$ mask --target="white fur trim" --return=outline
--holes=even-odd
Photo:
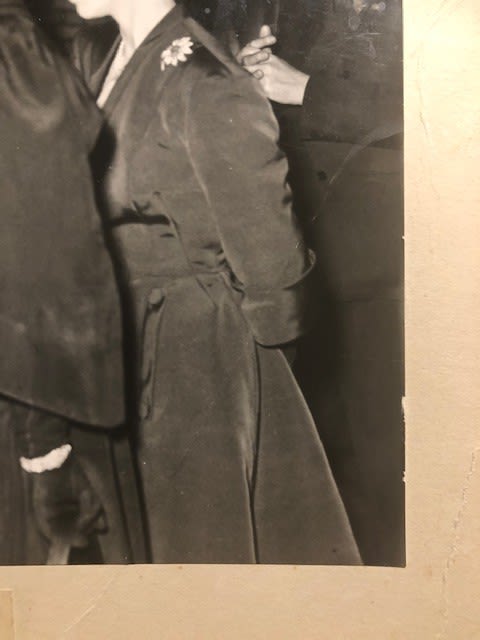
[[[54,449],[44,456],[30,459],[23,457],[20,458],[20,464],[23,470],[29,473],[41,473],[60,468],[67,459],[73,447],[69,444],[65,444],[55,449]]]

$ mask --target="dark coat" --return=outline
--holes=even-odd
[[[0,125],[2,152],[0,158],[1,237],[0,258],[0,392],[21,401],[84,423],[107,426],[122,423],[124,414],[122,348],[120,307],[112,263],[104,242],[101,221],[95,204],[88,158],[100,128],[101,118],[76,72],[52,52],[20,1],[2,0],[0,4]]]
[[[369,1],[363,12],[355,13],[352,0],[319,3],[314,10],[309,0],[279,0],[278,39],[278,54],[310,75],[302,107],[274,105],[281,129],[282,144],[290,163],[290,180],[296,201],[296,209],[307,229],[310,242],[319,257],[320,277],[329,294],[337,301],[347,302],[398,296],[402,288],[403,220],[402,175],[403,90],[402,75],[402,29],[400,0],[387,0],[381,3]],[[299,37],[306,22],[310,21],[307,37]]]
[[[146,37],[115,86],[105,106],[113,151],[105,181],[105,196],[113,241],[122,271],[128,321],[132,324],[139,397],[138,453],[148,516],[154,562],[226,562],[359,563],[357,549],[318,435],[279,345],[294,340],[304,331],[305,292],[312,263],[291,212],[289,191],[284,187],[286,163],[277,146],[277,127],[270,108],[249,75],[238,67],[206,33],[177,7]],[[96,46],[84,38],[76,56],[94,94],[99,92],[115,47],[100,67],[93,65]],[[186,62],[161,69],[161,55],[175,39],[190,38],[194,47]]]

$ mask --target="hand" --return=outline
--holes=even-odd
[[[277,41],[274,35],[272,35],[270,27],[267,24],[261,27],[258,38],[252,41],[240,50],[236,55],[237,62],[245,67],[251,67],[268,61],[272,53],[270,47],[274,45]]]
[[[272,54],[268,61],[259,65],[245,67],[254,77],[258,79],[267,97],[271,100],[281,104],[296,105],[302,105],[304,100],[305,93],[309,77],[308,75],[296,69],[280,58]]]
[[[270,48],[276,41],[268,26],[264,25],[260,31],[259,39],[254,40],[244,47],[237,55],[237,59],[260,83],[267,97],[271,100],[282,104],[299,105],[303,104],[305,92],[309,79],[308,75],[298,70],[277,56],[273,55]]]
[[[34,512],[37,524],[42,534],[53,544],[59,543],[73,547],[82,548],[88,545],[88,538],[94,531],[102,528],[103,520],[103,514],[102,505],[93,490],[78,461],[72,454],[59,469],[31,475],[32,481],[32,495]]]

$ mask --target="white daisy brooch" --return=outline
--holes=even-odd
[[[190,36],[186,36],[175,40],[161,53],[161,70],[164,71],[167,66],[177,66],[179,62],[185,62],[188,56],[193,53],[193,46],[194,44]]]

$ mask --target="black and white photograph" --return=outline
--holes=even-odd
[[[404,316],[404,209],[402,1],[391,0],[0,0],[0,565],[246,564],[405,567]]]

